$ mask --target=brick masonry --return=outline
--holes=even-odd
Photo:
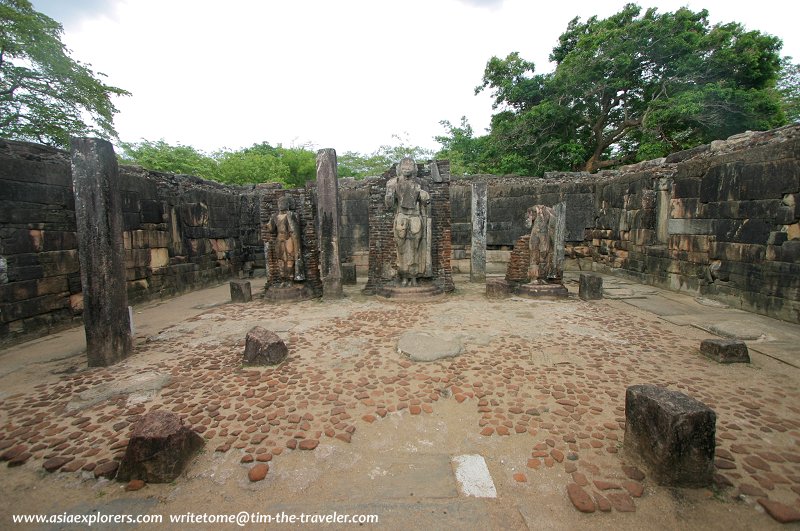
[[[450,172],[448,160],[418,164],[418,176],[423,182],[431,198],[431,245],[432,281],[445,292],[452,292],[454,288],[450,261],[452,252],[451,234]],[[365,181],[369,189],[369,222],[368,226],[369,242],[369,254],[368,277],[364,292],[368,294],[376,294],[381,287],[393,281],[394,275],[393,268],[396,258],[396,249],[392,231],[394,211],[385,205],[386,184],[389,179],[395,176],[395,168],[393,167],[379,178],[370,178]],[[435,163],[441,178],[439,182],[431,178],[431,167]],[[342,261],[348,261],[346,256],[342,256]],[[342,196],[348,193],[344,190]]]
[[[298,214],[302,233],[301,242],[303,259],[305,266],[305,283],[315,296],[322,296],[322,284],[319,265],[319,253],[316,223],[316,216],[317,208],[315,203],[314,182],[303,189],[292,189],[288,190],[276,189],[269,185],[258,185],[271,188],[262,195],[261,202],[261,237],[267,251],[266,256],[269,279],[266,287],[279,285],[281,281],[278,269],[278,264],[273,245],[274,235],[267,231],[266,227],[272,214],[278,212],[278,198],[288,194],[292,199],[294,211]]]

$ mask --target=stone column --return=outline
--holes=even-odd
[[[323,283],[323,297],[342,298],[341,262],[339,247],[339,227],[340,219],[339,214],[337,158],[335,150],[328,148],[317,151],[317,209],[319,229],[320,271]]]
[[[128,356],[133,350],[127,298],[123,240],[123,227],[118,166],[112,145],[107,141],[90,138],[71,138],[72,173],[84,307],[83,316],[87,344],[88,366],[109,366]]]
[[[471,206],[472,228],[470,282],[485,282],[486,278],[486,240],[487,218],[487,184],[484,180],[480,182],[473,182],[471,188]]]

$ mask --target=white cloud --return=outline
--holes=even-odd
[[[488,59],[515,51],[536,63],[538,72],[550,70],[546,57],[572,17],[607,16],[621,9],[626,0],[600,3],[583,0],[545,6],[526,0],[485,1],[475,0],[342,0],[297,0],[290,2],[183,0],[127,0],[95,16],[66,27],[65,40],[76,58],[109,75],[107,82],[131,91],[134,96],[116,101],[121,111],[115,122],[122,140],[159,139],[187,144],[209,151],[223,147],[236,148],[263,141],[287,145],[309,143],[342,151],[372,152],[381,144],[392,142],[391,134],[407,132],[412,143],[436,149],[433,136],[444,132],[438,122],[446,118],[455,124],[465,114],[478,133],[488,126],[492,111],[489,94],[473,95]],[[705,2],[715,22],[735,20],[786,39],[785,54],[799,47],[786,17],[777,17],[762,5]],[[675,10],[687,1],[659,2],[660,11]],[[491,5],[493,9],[475,9],[477,4]],[[783,18],[786,30],[774,20]]]

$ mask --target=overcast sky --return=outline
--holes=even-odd
[[[225,147],[236,149],[264,141],[279,144],[371,153],[381,145],[395,143],[392,134],[407,135],[409,143],[437,150],[434,136],[445,132],[438,122],[448,120],[457,125],[464,114],[479,135],[488,127],[492,111],[490,94],[473,95],[488,58],[516,51],[536,64],[537,72],[551,71],[548,55],[572,17],[608,16],[620,10],[626,1],[571,0],[539,3],[532,0],[174,0],[33,0],[34,7],[64,24],[64,41],[74,57],[107,75],[106,82],[130,91],[133,96],[117,99],[116,126],[122,141],[159,140],[190,145],[208,152]],[[734,21],[784,39],[783,53],[800,61],[800,42],[797,27],[799,9],[784,1],[681,0],[639,4],[644,8],[655,6],[663,13],[687,5],[694,10],[708,9],[713,23]]]

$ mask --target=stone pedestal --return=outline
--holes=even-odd
[[[533,282],[519,285],[514,289],[514,295],[530,298],[559,299],[569,297],[568,289],[563,284],[557,283],[542,283]]]
[[[317,217],[319,225],[320,272],[323,284],[323,298],[339,298],[343,296],[339,243],[340,223],[338,195],[338,185],[337,158],[335,149],[320,149],[317,154]]]
[[[581,273],[579,280],[579,298],[583,300],[598,300],[603,298],[603,278],[597,275],[585,273]]]
[[[750,363],[749,351],[744,341],[739,340],[721,339],[706,339],[701,342],[700,351],[706,356],[720,363]]]
[[[111,144],[103,140],[88,138],[71,138],[72,171],[83,300],[83,316],[87,345],[88,363],[90,367],[111,365],[130,355],[132,347],[128,307],[123,240],[122,206],[119,191],[120,187],[117,161]]]
[[[230,287],[231,299],[233,303],[242,302],[240,303],[249,302],[252,300],[251,286],[249,281],[241,280],[235,280],[230,282]]]
[[[660,485],[683,487],[702,487],[711,485],[714,469],[716,413],[704,404],[682,393],[661,388],[654,385],[636,385],[627,388],[625,405],[626,423],[624,446],[626,453],[634,459],[638,459],[650,472],[651,477]]]
[[[169,483],[177,478],[194,455],[204,444],[203,438],[184,424],[176,413],[159,410],[146,413],[135,425],[125,453],[116,475],[118,481],[127,481],[136,479],[151,483]]]
[[[278,335],[273,332],[257,326],[251,329],[247,334],[244,355],[244,363],[250,365],[276,365],[283,361],[288,354],[288,349],[284,342]]]
[[[382,286],[378,291],[378,296],[393,300],[412,301],[421,301],[437,299],[444,294],[443,290],[434,284],[427,283],[412,287],[404,287],[388,285]]]
[[[285,287],[277,286],[269,286],[265,292],[263,297],[265,301],[274,303],[289,302],[294,302],[313,299],[320,296],[305,284],[293,284],[295,285]]]

